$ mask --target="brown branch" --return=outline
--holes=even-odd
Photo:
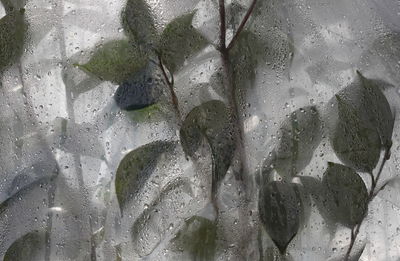
[[[219,0],[219,6],[220,24],[219,45],[218,49],[222,54],[222,52],[226,52],[226,18],[225,5],[224,0]]]
[[[158,64],[162,72],[164,79],[166,83],[169,88],[171,94],[172,100],[173,105],[176,112],[179,123],[181,124],[182,119],[181,116],[181,112],[180,114],[178,99],[174,90],[174,78],[172,73],[170,71],[170,78],[168,76],[166,72],[165,68],[163,64],[162,59],[160,54],[158,54],[158,58],[159,64]]]
[[[254,10],[255,6],[257,2],[257,0],[253,0],[242,21],[239,26],[237,31],[233,37],[227,48],[227,50],[230,50],[233,46],[240,34],[243,30],[246,24]]]
[[[379,180],[383,170],[385,164],[390,157],[390,147],[385,150],[385,154],[377,174],[376,178],[374,179],[373,175],[371,173],[372,180],[373,178],[371,187],[366,204],[367,207],[373,199],[377,196],[377,194],[385,185],[382,187],[375,193],[376,186]],[[361,225],[366,217],[367,213],[365,213],[363,218],[360,222],[355,229],[356,230],[352,229],[352,233],[351,240],[350,244],[345,256],[344,261],[348,261],[353,247],[360,230]]]

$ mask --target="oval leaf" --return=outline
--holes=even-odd
[[[365,107],[368,118],[372,126],[375,126],[380,137],[382,147],[386,149],[390,149],[392,142],[392,135],[394,124],[394,118],[388,101],[383,93],[377,83],[384,84],[384,82],[376,81],[371,80],[366,78],[358,71],[357,72],[359,77],[363,88],[363,92],[365,97]]]
[[[121,210],[122,212],[127,202],[138,192],[154,170],[161,155],[165,153],[171,153],[176,146],[176,143],[164,141],[156,141],[140,147],[130,152],[123,158],[118,167],[116,175],[115,185],[116,193]]]
[[[212,177],[212,193],[215,195],[219,183],[225,175],[231,163],[235,149],[234,128],[229,110],[222,101],[212,100],[194,108],[186,117],[180,130],[180,136],[183,149],[186,155],[191,157],[195,157],[195,153],[201,143],[204,137],[207,141],[212,151],[212,162],[213,166]]]
[[[270,41],[266,42],[259,35],[247,30],[243,30],[230,51],[231,63],[233,72],[234,82],[238,88],[249,89],[245,87],[250,87],[254,86],[255,75],[258,64],[264,64],[273,65],[274,69],[283,70],[287,70],[290,65],[294,50],[293,44],[291,44],[287,36],[282,34],[279,30],[271,30],[265,39],[273,39]]]
[[[327,201],[327,210],[330,218],[350,228],[361,222],[365,215],[367,210],[368,192],[364,182],[358,174],[352,169],[343,165],[329,162],[322,181],[322,185]]]
[[[116,92],[114,98],[117,104],[121,109],[130,111],[131,110],[136,110],[145,108],[154,104],[157,98],[161,95],[161,91],[159,87],[160,83],[153,74],[154,70],[151,68],[144,68],[129,79],[121,83]]]
[[[282,254],[285,253],[288,245],[297,233],[300,225],[300,214],[302,211],[302,206],[299,192],[294,184],[293,184],[274,181],[264,185],[260,190],[258,207],[260,219],[270,237]]]
[[[24,17],[25,9],[22,9],[13,11],[0,19],[0,72],[6,69],[17,59],[22,55],[23,51],[24,43],[24,39],[27,28]]]
[[[139,256],[143,257],[153,252],[154,250],[166,236],[166,235],[171,228],[170,226],[177,226],[182,220],[182,216],[187,215],[187,206],[192,198],[192,190],[189,182],[185,179],[178,178],[168,183],[162,190],[156,199],[151,203],[149,207],[145,209],[135,221],[131,229],[131,234],[133,242],[133,246]],[[180,202],[183,204],[176,204],[176,202]],[[191,197],[187,197],[188,194]]]
[[[337,156],[342,162],[358,171],[367,172],[372,172],[379,160],[381,143],[378,132],[370,123],[365,121],[360,112],[354,105],[358,100],[348,99],[358,95],[359,91],[355,90],[356,95],[347,95],[348,88],[335,96],[333,101],[329,102],[331,105],[331,113],[328,115],[334,119],[330,124],[329,131],[329,136],[331,144]]]
[[[203,217],[198,216],[194,216],[186,221],[184,226],[176,235],[171,241],[172,250],[178,252],[182,252],[187,251],[189,254],[191,260],[206,261],[210,260],[214,260],[214,256],[216,251],[216,234],[217,228],[216,223],[212,221]]]
[[[321,122],[319,114],[315,106],[309,106],[299,109],[290,114],[290,116],[285,119],[280,128],[277,135],[279,143],[274,151],[276,157],[274,164],[276,170],[281,176],[291,178],[302,170],[308,165],[312,158],[314,151],[319,144],[322,138]]]
[[[14,242],[7,250],[3,260],[6,261],[16,261],[43,260],[46,246],[46,233],[37,231],[33,231],[23,236]]]
[[[182,66],[187,57],[199,51],[207,45],[207,40],[192,26],[192,22],[194,13],[190,13],[179,17],[170,22],[166,27],[162,33],[159,45],[159,50],[161,54],[163,62],[171,72],[176,72],[177,69]]]
[[[154,43],[157,36],[156,28],[155,28],[153,15],[149,6],[145,0],[128,0],[126,5],[121,14],[121,22],[123,26],[125,32],[128,37],[144,51],[150,50],[154,48]]]
[[[145,66],[148,61],[147,55],[140,51],[137,46],[131,44],[126,40],[114,40],[99,46],[91,58],[88,63],[82,65],[76,64],[79,68],[98,77],[102,80],[120,83],[129,78]]]

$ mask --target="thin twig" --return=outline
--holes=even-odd
[[[384,185],[376,192],[375,193],[376,186],[379,180],[383,170],[385,164],[390,157],[390,147],[385,150],[385,154],[382,161],[375,180],[371,172],[372,181],[373,180],[366,204],[367,207],[376,196],[377,194],[385,185]],[[355,242],[360,230],[360,228],[367,214],[368,213],[365,213],[363,219],[359,222],[361,223],[357,224],[355,229],[355,231],[353,227],[352,232],[351,241],[348,249],[345,256],[344,260],[347,261],[349,260],[350,254],[355,243]]]
[[[222,54],[222,52],[226,52],[226,18],[225,5],[224,0],[219,0],[219,6],[220,24],[219,45],[218,49]]]
[[[166,72],[165,67],[163,64],[162,59],[160,54],[158,54],[158,58],[159,64],[158,64],[161,70],[166,83],[169,88],[171,94],[172,100],[173,105],[176,112],[179,123],[180,125],[182,120],[181,115],[179,108],[179,106],[178,99],[174,90],[174,78],[172,73],[170,72],[171,81],[169,78]]]
[[[243,19],[238,28],[237,31],[233,37],[227,48],[227,50],[230,50],[233,46],[240,34],[243,30],[246,24],[254,10],[255,6],[257,2],[257,0],[253,0]]]

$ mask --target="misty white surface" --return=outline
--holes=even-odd
[[[161,139],[178,140],[177,133],[168,122],[135,123],[116,106],[112,96],[118,86],[93,79],[72,66],[73,62],[87,60],[97,43],[123,37],[119,17],[125,1],[111,0],[27,0],[26,15],[30,24],[29,43],[19,65],[13,66],[2,76],[0,94],[0,174],[0,201],[4,200],[40,178],[48,177],[58,169],[60,178],[54,192],[54,202],[49,204],[49,192],[42,189],[32,191],[10,205],[7,214],[0,217],[0,256],[4,253],[11,243],[25,233],[51,225],[51,247],[50,260],[88,260],[91,252],[89,240],[93,231],[105,229],[105,240],[95,249],[99,260],[116,260],[115,246],[121,244],[123,260],[185,260],[185,258],[168,250],[167,242],[187,218],[195,214],[209,216],[210,158],[206,157],[203,162],[195,163],[186,160],[181,152],[171,156],[166,167],[160,165],[138,197],[132,202],[131,213],[120,215],[113,184],[118,163],[127,152],[139,146]],[[277,128],[287,114],[303,106],[315,104],[320,109],[339,90],[354,79],[356,69],[361,70],[365,76],[384,80],[396,86],[385,91],[395,112],[400,108],[400,45],[376,51],[373,47],[376,41],[384,41],[391,32],[400,33],[400,0],[322,0],[268,1],[260,0],[261,4],[258,14],[248,24],[264,37],[271,27],[288,35],[295,46],[294,58],[288,74],[267,63],[257,69],[255,87],[248,92],[243,112],[245,124],[246,143],[251,169],[255,170],[272,149]],[[385,190],[372,203],[360,237],[367,244],[361,260],[400,260],[400,182]],[[184,115],[207,98],[223,99],[208,83],[211,75],[220,64],[218,53],[210,46],[186,62],[184,68],[175,75],[177,93]],[[330,237],[318,212],[314,210],[308,223],[287,248],[294,260],[325,260],[340,254],[349,242],[349,231],[343,228]],[[217,4],[215,0],[148,0],[155,14],[159,31],[176,16],[198,9],[192,24],[211,41],[216,42],[218,26]],[[218,195],[223,213],[220,231],[227,237],[226,248],[217,250],[218,260],[237,260],[234,243],[245,227],[238,219],[239,211],[236,180],[228,173]],[[191,180],[192,194],[179,189],[159,204],[160,215],[152,216],[151,225],[145,228],[146,240],[131,239],[130,225],[156,197],[162,188],[175,177],[185,177]],[[314,159],[302,174],[322,177],[327,161],[339,162],[326,139],[315,151]],[[399,174],[400,166],[400,119],[397,117],[393,137],[392,157],[385,167],[383,174],[385,179]],[[253,260],[258,256],[257,240],[255,234],[246,254]],[[256,213],[256,203],[249,207]],[[251,1],[238,1],[245,6]],[[264,243],[272,245],[267,238]],[[90,83],[98,87],[89,88]]]

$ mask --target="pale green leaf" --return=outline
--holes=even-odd
[[[15,10],[7,14],[7,15],[0,19],[0,72],[6,69],[13,63],[22,55],[24,46],[25,34],[27,29],[27,25],[25,21],[25,9],[18,9],[20,10]]]
[[[324,174],[322,182],[322,186],[325,196],[327,205],[326,207],[330,218],[341,224],[351,228],[360,223],[367,211],[368,192],[364,182],[358,174],[352,169],[343,165],[329,162],[328,167]]]
[[[245,90],[253,87],[256,73],[258,65],[266,64],[272,66],[276,70],[286,71],[290,65],[293,56],[294,48],[288,37],[279,31],[275,31],[273,30],[268,33],[268,41],[263,40],[263,38],[255,33],[247,30],[244,30],[239,36],[230,52],[232,71],[234,79],[234,84],[239,88]]]
[[[314,152],[322,138],[322,126],[319,112],[315,106],[308,106],[299,109],[291,113],[282,123],[278,131],[277,137],[278,143],[274,150],[275,156],[274,166],[278,173],[283,177],[291,178],[305,168],[311,160]]]
[[[161,155],[167,153],[171,153],[176,146],[177,143],[165,141],[157,141],[144,145],[128,153],[120,162],[116,173],[115,186],[116,193],[121,211],[124,209],[126,204],[142,187],[154,170]]]
[[[133,246],[139,256],[145,256],[150,254],[154,250],[164,237],[170,228],[170,224],[178,221],[176,217],[172,220],[170,216],[165,214],[166,212],[176,214],[180,207],[176,202],[186,195],[192,196],[192,189],[188,180],[180,178],[178,178],[168,183],[165,187],[163,187],[160,193],[157,197],[139,216],[134,223],[130,230],[133,242]]]
[[[203,137],[208,143],[212,152],[212,176],[213,174],[212,191],[213,195],[215,195],[219,183],[225,175],[231,163],[235,149],[235,129],[232,122],[232,118],[229,110],[222,101],[214,100],[203,103],[199,106],[194,108],[186,117],[180,130],[181,143],[184,151],[189,157],[194,157],[197,150],[202,143]]]
[[[179,17],[170,22],[166,27],[163,32],[159,44],[159,51],[161,55],[163,62],[166,66],[171,72],[176,72],[183,64],[186,59],[197,52],[198,52],[207,45],[206,39],[192,26],[192,22],[194,13],[190,13]]]
[[[46,233],[41,231],[33,231],[23,236],[14,242],[12,244],[7,250],[3,260],[6,261],[30,261],[41,260],[46,247]]]
[[[124,9],[121,14],[121,20],[126,35],[130,38],[133,43],[138,45],[142,50],[146,52],[154,48],[155,42],[157,35],[156,29],[154,23],[154,18],[151,10],[146,0],[128,0]]]
[[[261,222],[274,243],[282,254],[285,253],[288,245],[298,232],[300,225],[300,218],[299,213],[303,212],[300,193],[295,184],[274,181],[267,184],[265,184],[260,188],[258,208]]]
[[[148,59],[147,55],[140,51],[137,46],[133,45],[126,40],[112,40],[97,47],[89,61],[85,64],[74,64],[78,67],[88,73],[96,76],[102,80],[120,83],[129,78],[146,66]]]
[[[200,216],[194,216],[187,220],[182,228],[171,241],[171,247],[173,251],[178,252],[188,252],[191,260],[201,261],[205,261],[214,260],[214,256],[216,251],[216,243],[217,227],[215,222]]]

